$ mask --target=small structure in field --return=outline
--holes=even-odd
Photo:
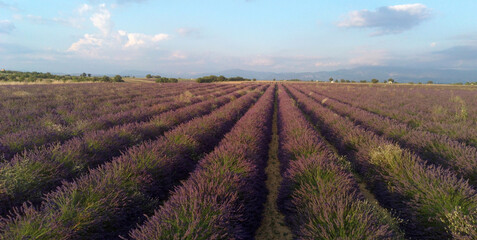
[[[2,68],[0,71],[1,72],[6,72],[6,70]]]

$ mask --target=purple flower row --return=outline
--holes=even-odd
[[[156,138],[166,131],[179,124],[208,113],[237,97],[244,95],[245,91],[239,90],[239,92],[227,93],[236,89],[229,89],[224,96],[217,98],[219,93],[212,94],[208,97],[212,99],[187,106],[183,104],[176,105],[170,104],[169,108],[182,107],[175,110],[171,110],[154,117],[149,122],[131,123],[105,130],[91,132],[71,140],[62,145],[57,144],[38,150],[28,152],[22,155],[18,155],[9,162],[0,164],[0,213],[3,214],[13,206],[18,205],[27,200],[37,204],[41,200],[42,194],[55,188],[64,180],[69,180],[102,163],[106,162],[119,155],[123,150],[147,140]]]
[[[280,148],[280,159],[284,168],[283,174],[284,178],[280,193],[279,202],[286,216],[287,221],[297,239],[402,239],[402,235],[396,222],[386,211],[375,204],[365,201],[356,181],[347,168],[347,161],[337,158],[315,131],[282,87],[280,86],[278,111]]]
[[[46,121],[67,126],[72,126],[79,120],[98,117],[104,114],[120,111],[127,110],[128,105],[123,103],[132,102],[143,102],[152,101],[145,96],[159,97],[166,96],[170,91],[178,93],[182,88],[166,88],[164,89],[153,86],[145,86],[130,84],[103,84],[93,85],[85,84],[67,85],[43,86],[36,86],[34,89],[29,86],[17,86],[1,96],[0,98],[2,102],[0,112],[3,117],[0,127],[0,136],[7,133],[13,133],[25,129],[44,126],[44,122]],[[14,100],[7,100],[9,95],[19,95]],[[130,104],[129,109],[135,106]],[[0,88],[2,91],[7,89]]]
[[[65,137],[73,136],[77,136],[86,131],[107,127],[124,118],[124,112],[133,111],[137,108],[149,108],[162,102],[172,101],[179,97],[185,90],[187,93],[202,94],[210,90],[206,88],[195,88],[191,87],[183,89],[177,88],[172,88],[161,89],[152,87],[145,89],[139,85],[130,85],[130,89],[119,91],[116,86],[112,88],[116,94],[111,96],[95,96],[91,97],[86,93],[81,93],[81,91],[73,92],[69,89],[59,89],[55,96],[53,93],[48,100],[43,105],[33,100],[14,104],[2,103],[5,107],[2,112],[3,117],[1,121],[0,142],[9,147],[17,152],[22,150],[22,141],[33,144],[38,144],[45,143],[46,139],[42,139],[42,134],[33,135],[35,132],[42,133],[47,137],[50,136],[60,140]],[[97,87],[90,86],[92,92]],[[39,139],[35,141],[29,139],[31,137]],[[95,122],[99,119],[103,119],[104,121]],[[23,98],[28,99],[29,95]],[[47,90],[47,87],[41,88]],[[102,90],[106,93],[106,89]]]
[[[6,159],[10,159],[14,154],[37,147],[42,145],[59,141],[64,141],[76,136],[80,136],[85,132],[96,130],[103,130],[114,126],[137,121],[144,121],[164,111],[175,101],[178,96],[170,96],[168,97],[155,98],[150,107],[145,106],[128,110],[105,114],[92,119],[87,119],[81,120],[77,126],[73,127],[69,127],[51,122],[50,127],[33,127],[17,132],[5,135],[0,138],[0,147]],[[194,93],[201,95],[216,91],[218,89],[204,89]],[[145,104],[140,101],[138,102],[133,102],[132,105],[136,106]],[[182,102],[176,101],[176,104],[185,104]]]
[[[118,158],[93,170],[72,182],[65,183],[55,191],[47,194],[38,211],[25,205],[14,215],[2,221],[0,225],[0,235],[8,239],[14,238],[25,239],[107,239],[116,237],[127,232],[133,225],[142,221],[144,214],[151,214],[161,201],[165,200],[170,190],[189,174],[203,154],[211,150],[218,143],[220,139],[261,95],[260,91],[254,91],[227,104],[208,115],[193,120],[179,126],[165,134],[157,140],[149,141],[130,149]]]
[[[475,97],[476,93],[475,88],[462,88],[458,89],[447,86],[441,87],[434,86],[430,87],[420,86],[409,87],[405,86],[367,87],[369,86],[337,86],[320,88],[320,92],[330,98],[334,98],[359,108],[392,118],[409,125],[410,127],[446,136],[477,148],[477,101]]]
[[[477,149],[466,145],[454,140],[452,140],[445,136],[410,128],[407,124],[404,124],[392,119],[375,114],[340,102],[321,95],[316,90],[312,90],[313,94],[310,96],[339,114],[348,117],[368,129],[376,132],[397,141],[405,147],[410,149],[415,152],[422,158],[431,163],[435,163],[444,167],[450,169],[459,175],[469,180],[472,185],[477,186]],[[305,93],[305,86],[300,86],[299,89]]]
[[[396,144],[361,127],[354,125],[352,121],[338,115],[315,100],[291,87],[287,88],[303,110],[316,122],[322,133],[339,149],[342,154],[346,154],[355,165],[358,171],[382,204],[397,211],[404,220],[403,227],[408,237],[419,239],[453,238],[460,239],[477,239],[477,192],[473,187],[450,171],[430,165],[409,151],[401,148]]]
[[[214,150],[200,161],[197,168],[181,186],[175,189],[168,201],[149,218],[146,223],[131,232],[130,237],[134,239],[252,239],[254,231],[259,225],[262,206],[265,198],[263,169],[266,162],[268,144],[270,139],[275,87],[270,87],[259,100],[237,123]]]

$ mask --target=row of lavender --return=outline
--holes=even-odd
[[[20,133],[37,130],[39,131],[62,132],[70,134],[76,134],[95,126],[90,121],[102,116],[127,111],[139,107],[149,107],[155,105],[159,99],[176,95],[189,89],[195,89],[190,86],[182,89],[177,87],[157,88],[152,87],[146,88],[143,86],[132,84],[126,84],[131,88],[127,89],[120,88],[114,85],[110,88],[118,90],[110,92],[108,89],[102,89],[106,94],[100,95],[101,90],[97,87],[89,86],[91,89],[91,93],[82,91],[72,92],[72,89],[60,89],[52,88],[58,91],[49,94],[47,98],[40,101],[35,94],[24,91],[26,95],[18,100],[16,104],[10,104],[3,102],[4,107],[0,111],[4,117],[1,121],[0,138],[4,135],[23,135]],[[37,89],[42,89],[48,92],[49,86],[42,86]],[[75,89],[75,85],[69,87]]]
[[[269,89],[253,108],[247,112],[213,152],[203,158],[196,169],[186,181],[172,193],[170,199],[149,218],[146,223],[131,231],[129,235],[131,239],[252,239],[259,222],[264,200],[264,170],[268,142],[269,142],[273,109],[274,90]],[[285,177],[281,193],[281,204],[288,218],[288,223],[294,231],[294,236],[299,239],[402,239],[403,236],[391,215],[377,205],[365,201],[348,169],[327,148],[290,98],[280,86],[278,101],[281,149],[280,153]]]
[[[411,152],[402,148],[395,143],[377,135],[373,132],[356,125],[352,121],[337,114],[325,107],[319,102],[291,86],[287,86],[288,90],[297,101],[301,109],[310,116],[320,129],[321,133],[343,154],[351,160],[355,168],[382,205],[396,212],[404,220],[401,224],[406,236],[418,239],[434,239],[438,238],[477,239],[477,192],[468,182],[459,178],[452,172],[429,164]]]
[[[270,139],[273,110],[275,87],[270,87],[260,99],[238,122],[214,150],[199,161],[198,166],[188,179],[179,187],[175,189],[168,201],[149,218],[147,222],[130,233],[131,238],[136,239],[253,239],[253,234],[260,222],[261,207],[265,199],[264,182],[264,167],[266,163],[268,143]]]
[[[407,124],[411,127],[447,136],[455,140],[477,147],[477,98],[475,98],[477,92],[476,88],[453,89],[449,87],[423,86],[414,87],[404,86],[370,87],[351,86],[347,86],[319,87],[320,92],[328,97],[332,97],[344,102],[363,109],[369,111],[395,119]]]
[[[186,181],[172,193],[170,199],[149,218],[146,223],[131,231],[129,235],[131,239],[252,239],[259,222],[264,198],[264,169],[268,142],[270,137],[270,131],[273,108],[274,91],[270,88],[259,101],[236,125],[213,152],[203,158],[196,169]],[[281,191],[280,204],[287,216],[287,222],[293,230],[296,239],[402,239],[403,235],[392,216],[377,205],[366,201],[360,192],[356,182],[345,163],[337,158],[326,146],[281,86],[278,97],[280,135],[280,155],[285,179]]]
[[[357,182],[349,170],[349,165],[344,159],[339,159],[319,136],[282,87],[280,87],[279,96],[279,121],[280,159],[282,163],[284,180],[281,189],[279,201],[295,236],[299,239],[402,239],[402,235],[396,222],[391,215],[377,205],[366,201],[358,186]]]
[[[20,97],[9,100],[8,95],[0,97],[2,101],[0,110],[4,118],[0,127],[0,136],[17,132],[26,129],[43,126],[47,128],[46,123],[58,125],[62,125],[70,127],[74,122],[76,117],[80,120],[88,117],[115,111],[120,106],[126,106],[124,101],[129,101],[134,102],[137,98],[142,98],[141,93],[142,87],[131,87],[131,89],[124,89],[123,87],[115,86],[110,87],[118,91],[111,91],[111,89],[106,89],[102,90],[97,87],[88,86],[92,90],[89,92],[85,91],[85,85],[76,90],[74,85],[67,88],[39,86],[35,89],[27,88],[30,86],[25,86],[9,94],[18,94]],[[49,94],[39,92],[40,89]],[[153,91],[146,93],[153,95]],[[100,94],[101,90],[105,94]]]
[[[336,113],[338,106],[344,111],[348,105],[312,94],[295,85],[279,86],[278,98],[274,98],[277,88],[271,87],[262,95],[265,86],[253,85],[245,89],[259,88],[244,96],[245,91],[232,92],[235,88],[228,89],[231,94],[198,103],[159,115],[147,122],[131,124],[100,131],[92,139],[79,138],[77,153],[73,143],[67,148],[57,145],[63,151],[59,156],[47,154],[56,149],[52,146],[42,154],[47,157],[39,161],[29,161],[36,156],[33,151],[23,156],[18,167],[9,168],[19,176],[26,172],[35,172],[39,166],[60,171],[38,175],[34,182],[42,182],[40,186],[59,185],[61,180],[77,178],[71,182],[65,182],[53,192],[47,193],[38,207],[25,204],[0,222],[0,239],[114,239],[121,235],[136,239],[251,239],[259,223],[265,196],[264,175],[274,101],[278,101],[278,120],[283,181],[279,202],[295,237],[301,239],[402,239],[401,227],[407,237],[421,239],[449,238],[464,239],[477,239],[477,193],[468,183],[458,178],[453,172],[432,166],[406,149],[366,128],[362,128],[363,123]],[[355,174],[361,175],[367,186],[386,210],[364,196],[355,178]],[[125,148],[138,144],[112,160],[119,152],[108,154],[109,148]],[[352,166],[329,146],[321,134],[342,154],[352,161]],[[153,141],[142,141],[158,136],[182,122],[186,122]],[[35,192],[38,203],[42,194],[51,189]],[[389,212],[395,212],[403,221],[395,220]],[[12,175],[7,170],[2,183]],[[31,199],[26,192],[26,198],[16,203]],[[207,155],[214,147],[220,141],[215,150]],[[190,120],[211,112],[211,114]]]
[[[98,116],[102,114],[117,105],[121,105],[126,101],[131,101],[153,95],[157,93],[163,94],[160,88],[152,86],[144,86],[132,84],[101,84],[95,85],[87,84],[83,85],[73,84],[68,84],[64,85],[32,86],[5,86],[0,89],[1,93],[0,110],[4,118],[0,127],[0,136],[6,133],[12,133],[20,130],[42,125],[44,120],[57,124],[63,124],[67,125],[72,123],[79,119],[90,116]],[[167,91],[170,87],[172,90],[176,88],[171,86],[163,89]]]
[[[181,125],[168,132],[155,141],[149,141],[132,148],[111,162],[93,170],[72,182],[65,183],[55,191],[48,194],[38,210],[25,205],[15,215],[3,220],[0,226],[0,233],[4,238],[59,239],[95,239],[114,238],[125,233],[135,224],[143,221],[144,214],[151,214],[161,201],[166,199],[170,190],[189,174],[203,154],[208,152],[218,143],[220,139],[261,95],[261,91],[254,91],[221,107],[212,113],[203,117],[197,118]]]
[[[469,180],[472,185],[477,186],[477,149],[451,139],[445,136],[411,128],[407,124],[369,112],[359,108],[353,107],[322,95],[316,90],[311,90],[311,97],[341,115],[348,117],[368,129],[398,142],[403,146],[412,150],[425,160],[452,170],[460,176]],[[304,86],[297,86],[304,94],[310,90]]]
[[[112,110],[96,117],[79,119],[74,126],[67,127],[63,125],[51,123],[50,127],[40,126],[36,127],[30,126],[30,128],[17,132],[4,135],[0,139],[0,155],[3,154],[5,159],[9,159],[18,153],[27,150],[49,143],[60,141],[65,141],[76,136],[80,136],[86,132],[97,130],[101,130],[110,128],[114,126],[136,121],[143,121],[169,108],[171,104],[187,104],[193,95],[192,92],[199,96],[225,88],[213,89],[199,89],[188,91],[192,95],[185,101],[179,98],[182,90],[174,91],[170,93],[163,93],[159,96],[153,94],[147,99],[136,101],[121,105],[117,109],[124,105],[130,105],[130,107],[116,111]],[[86,100],[92,105],[98,104],[91,100]]]
[[[126,104],[119,105],[119,107],[111,107],[111,111],[101,111],[104,113],[97,116],[93,115],[92,118],[87,117],[79,119],[74,125],[69,127],[65,125],[53,123],[53,121],[48,121],[49,126],[29,126],[24,130],[10,133],[0,137],[0,155],[4,154],[4,158],[9,159],[19,152],[49,143],[59,141],[64,141],[76,136],[80,136],[84,133],[89,131],[106,129],[118,125],[130,122],[139,121],[143,121],[161,112],[170,105],[171,102],[176,102],[177,105],[182,103],[179,101],[175,101],[179,95],[184,90],[177,90],[169,93],[155,94],[151,94],[150,99],[139,99]],[[192,90],[195,94],[201,95],[218,90],[213,88],[200,89]],[[89,99],[85,101],[92,105],[97,105],[94,100]],[[126,108],[122,108],[121,105],[130,105]],[[58,112],[58,109],[53,110]]]
[[[155,138],[173,127],[192,118],[206,114],[234,99],[243,95],[249,90],[253,90],[257,86],[250,86],[243,90],[232,88],[224,92],[218,91],[207,96],[203,96],[191,100],[197,104],[169,104],[163,111],[170,110],[154,117],[148,121],[131,123],[104,130],[90,132],[81,137],[77,137],[61,145],[56,144],[15,156],[11,161],[0,164],[0,213],[3,214],[14,206],[27,200],[36,203],[40,201],[43,194],[55,188],[64,180],[68,180],[80,175],[91,168],[110,160],[129,147],[133,146],[147,140]],[[199,98],[210,98],[210,100],[200,101]]]

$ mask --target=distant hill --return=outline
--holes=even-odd
[[[246,78],[262,80],[270,80],[274,79],[281,80],[294,79],[327,81],[331,76],[335,79],[342,79],[359,81],[364,80],[368,81],[375,78],[381,81],[392,78],[399,82],[423,82],[432,81],[438,83],[477,82],[477,70],[470,71],[466,70],[438,69],[417,69],[398,67],[387,67],[373,66],[371,67],[362,67],[332,71],[306,72],[287,72],[283,73],[267,72],[251,71],[239,69],[233,69],[222,71],[197,74],[183,74],[179,75],[172,73],[164,73],[140,71],[124,71],[119,74],[123,76],[130,76],[143,77],[147,74],[159,75],[169,77],[197,78],[208,75],[223,75],[226,77],[231,77],[240,76]]]
[[[281,80],[291,79],[312,80],[316,80],[327,81],[331,76],[335,79],[342,79],[359,81],[360,80],[370,80],[374,78],[379,79],[380,81],[391,78],[395,79],[398,82],[423,82],[432,81],[436,83],[442,83],[473,82],[477,81],[477,70],[473,71],[455,70],[423,69],[398,68],[394,67],[358,67],[360,68],[338,70],[334,71],[306,72],[297,73],[295,72],[282,73],[249,71],[238,69],[228,70],[215,73],[207,73],[202,75],[209,75],[213,74],[218,75],[224,75],[225,77],[240,76],[247,78],[255,78],[261,80],[270,80],[274,79]]]

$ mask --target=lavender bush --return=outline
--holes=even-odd
[[[172,193],[170,199],[150,217],[146,223],[130,233],[131,238],[136,239],[252,239],[255,230],[260,222],[260,215],[264,198],[264,168],[271,129],[275,87],[270,87],[259,100],[237,123],[214,150],[200,161],[197,168],[185,182]]]
[[[224,96],[163,113],[146,122],[129,124],[104,131],[94,131],[86,134],[81,138],[75,138],[62,145],[56,145],[43,149],[26,153],[21,156],[17,156],[11,161],[0,165],[0,213],[5,213],[13,206],[18,205],[27,200],[36,203],[40,202],[42,194],[55,188],[64,180],[69,180],[102,163],[107,162],[127,148],[146,140],[157,137],[174,126],[198,116],[206,114],[247,92],[241,91],[224,95]]]
[[[475,231],[477,224],[477,192],[465,181],[457,177],[451,172],[440,167],[428,166],[426,162],[407,150],[354,124],[350,121],[334,113],[309,97],[290,86],[288,89],[298,102],[300,106],[322,129],[322,133],[330,139],[341,152],[348,155],[354,162],[359,171],[383,204],[391,207],[399,211],[404,219],[406,234],[410,237],[422,239],[450,238],[465,239],[477,238]]]
[[[319,137],[288,95],[281,86],[279,93],[279,117],[280,159],[285,167],[283,175],[284,175],[279,201],[296,238],[301,239],[403,239],[402,235],[395,220],[382,208],[365,200],[359,189],[356,181],[349,171],[347,162],[337,158]]]

